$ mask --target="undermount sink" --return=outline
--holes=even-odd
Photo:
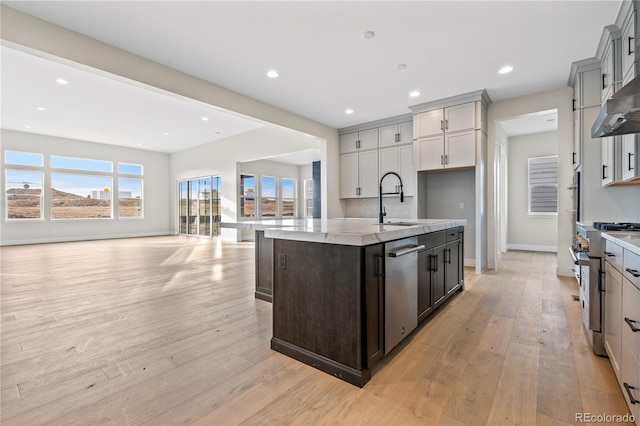
[[[416,222],[386,222],[388,223],[384,223],[381,225],[400,226],[413,226],[420,225],[420,223]]]

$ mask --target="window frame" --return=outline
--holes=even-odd
[[[530,217],[534,217],[541,218],[548,217],[550,218],[557,217],[558,213],[558,155],[550,155],[546,156],[532,157],[528,158],[527,179],[527,215]],[[537,187],[555,187],[556,193],[555,208],[555,212],[544,212],[532,211],[532,189]],[[531,184],[532,172],[532,162],[543,160],[547,159],[553,159],[556,167],[555,183],[551,184]]]
[[[4,168],[4,204],[5,202],[4,208],[5,212],[4,217],[5,222],[19,223],[23,222],[27,222],[31,223],[36,222],[45,222],[44,213],[44,201],[45,175],[43,170],[34,166],[21,166],[27,168]],[[27,197],[39,198],[39,218],[9,218],[9,197],[7,192],[8,174],[10,172],[38,173],[40,177],[40,193],[39,197],[27,195]]]
[[[127,175],[123,176],[116,176],[118,199],[118,220],[139,220],[144,219],[144,179],[140,176],[132,176]],[[121,195],[122,189],[121,191],[120,181],[123,179],[132,180],[136,180],[140,182],[140,214],[137,216],[122,216],[122,210],[120,204],[122,200]]]
[[[278,186],[280,194],[279,201],[277,202],[280,213],[279,218],[283,219],[285,218],[289,219],[298,217],[297,211],[298,207],[298,203],[297,190],[298,190],[297,179],[284,177],[279,178],[279,182],[280,181]],[[293,185],[293,198],[284,198],[284,181],[291,181]],[[290,216],[284,216],[284,204],[285,200],[289,200],[293,201],[293,214]]]
[[[268,218],[269,219],[277,219],[281,218],[280,209],[280,181],[278,177],[267,175],[261,175],[259,181],[260,181],[259,194],[259,215],[260,219]],[[263,179],[274,179],[274,189],[275,193],[273,197],[274,205],[274,212],[273,216],[264,216],[263,201],[265,197],[263,189]]]
[[[256,220],[260,218],[258,210],[259,204],[257,201],[259,198],[258,182],[257,175],[248,173],[241,173],[239,178],[238,193],[239,191],[238,202],[238,216],[240,220]],[[253,216],[248,216],[244,215],[244,205],[243,201],[247,201],[246,200],[247,195],[243,193],[244,190],[243,177],[249,178],[253,178],[253,189],[254,193],[253,197],[254,205],[254,212]]]
[[[51,190],[51,194],[49,203],[50,207],[50,220],[51,222],[83,221],[91,221],[95,220],[97,221],[116,220],[114,212],[114,176],[101,173],[80,173],[83,171],[78,171],[78,173],[67,172],[63,172],[55,170],[50,172],[49,179],[49,186]],[[110,187],[109,192],[112,194],[109,199],[109,205],[110,217],[104,217],[56,218],[54,216],[54,208],[53,203],[54,199],[53,194],[53,180],[55,175],[63,175],[83,177],[91,177],[104,178],[110,180]]]

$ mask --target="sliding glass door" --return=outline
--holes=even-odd
[[[220,177],[207,176],[195,179],[191,179],[180,181],[178,185],[179,197],[179,234],[188,235],[207,237],[214,237],[220,235],[219,223],[221,217],[220,210]]]

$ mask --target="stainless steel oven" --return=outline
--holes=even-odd
[[[574,272],[580,288],[579,297],[583,314],[583,322],[593,350],[597,355],[606,356],[606,352],[603,344],[602,285],[603,263],[603,246],[600,231],[591,226],[578,222],[576,226],[576,234],[571,248],[571,252],[574,262]]]

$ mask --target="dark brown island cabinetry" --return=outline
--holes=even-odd
[[[418,244],[425,247],[418,255],[418,322],[430,315],[432,311],[442,304],[454,291],[463,289],[464,285],[463,258],[464,232],[462,226],[419,236]]]
[[[273,238],[273,336],[270,347],[275,350],[360,387],[370,381],[372,367],[385,356],[385,243],[356,246]],[[428,243],[428,249],[418,254],[418,293],[417,300],[419,320],[423,319],[457,290],[463,287],[462,262],[463,227],[434,232],[418,236],[418,245]]]

